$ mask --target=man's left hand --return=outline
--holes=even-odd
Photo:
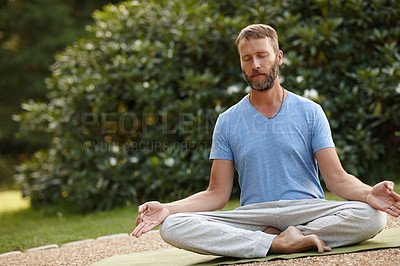
[[[375,185],[367,197],[367,203],[376,209],[383,211],[395,217],[400,217],[400,195],[393,191],[394,183],[390,181],[384,181]]]

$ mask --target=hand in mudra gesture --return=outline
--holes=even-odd
[[[369,205],[370,205],[376,209],[383,211],[395,217],[400,217],[400,195],[393,191],[394,183],[390,181],[384,181],[375,185],[367,197],[367,201]]]
[[[161,224],[170,214],[169,210],[163,205],[159,202],[155,201],[151,201],[139,206],[138,211],[139,214],[136,220],[136,227],[131,235],[137,237],[137,238],[153,229]]]

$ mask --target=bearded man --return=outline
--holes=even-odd
[[[279,49],[277,32],[269,25],[257,24],[243,28],[236,40],[242,71],[252,91],[239,102],[220,115],[215,126],[210,157],[213,161],[208,189],[181,200],[170,203],[148,202],[140,206],[133,236],[138,237],[161,224],[160,233],[165,241],[177,247],[198,253],[247,258],[265,257],[268,253],[289,253],[315,249],[322,253],[336,247],[358,243],[374,236],[384,228],[386,223],[386,213],[398,217],[400,213],[400,195],[393,192],[394,182],[385,181],[371,187],[344,171],[336,152],[327,118],[319,105],[285,89],[279,83],[279,67],[282,63],[283,53]],[[241,207],[231,211],[214,212],[224,207],[231,195],[235,168],[239,175]],[[329,191],[348,201],[325,201],[318,175],[318,168]]]

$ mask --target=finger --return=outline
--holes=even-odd
[[[400,201],[400,195],[397,193],[393,191],[392,191],[390,195],[392,198],[393,196],[393,198],[396,202]]]
[[[139,214],[144,212],[147,208],[147,203],[145,203],[141,205],[138,207],[138,212]]]
[[[142,228],[141,233],[144,234],[150,231],[156,227],[158,225],[152,224],[147,224]]]
[[[398,215],[400,215],[400,208],[395,205],[393,205],[390,209]]]
[[[134,230],[131,234],[133,236],[137,238],[140,237],[142,228],[145,226],[145,223],[140,223]]]
[[[139,224],[143,221],[143,213],[140,213],[137,218],[136,221],[135,225],[137,226]]]
[[[138,228],[138,230],[135,235],[138,238],[142,235],[148,232],[154,228],[155,226],[151,224],[142,223],[141,226],[142,224],[142,226]]]
[[[144,226],[146,226],[146,223],[142,222],[143,223],[138,224],[135,229],[134,231],[133,229],[134,236],[138,237],[142,234],[139,232],[141,232]]]
[[[135,229],[132,231],[131,235],[133,236],[137,236],[137,234],[139,230],[139,227],[142,225],[138,224],[140,225],[137,225]]]
[[[400,213],[400,210],[396,208],[397,210],[397,211],[390,208],[389,208],[385,210],[385,212],[392,216],[397,217],[399,217]]]
[[[390,191],[393,191],[394,186],[394,182],[390,181],[384,181],[385,183],[384,184],[386,188]]]

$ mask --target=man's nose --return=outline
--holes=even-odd
[[[259,60],[255,59],[254,59],[252,63],[252,67],[254,70],[259,69],[260,69],[260,64]]]

